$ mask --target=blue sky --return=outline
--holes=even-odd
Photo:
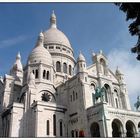
[[[57,18],[57,27],[61,30],[66,34],[70,41],[74,50],[76,59],[80,50],[81,50],[86,58],[88,64],[92,64],[91,57],[91,51],[94,51],[96,54],[101,48],[108,57],[109,59],[109,66],[114,70],[118,65],[125,75],[126,77],[126,83],[127,83],[132,105],[133,105],[140,90],[140,86],[139,85],[140,81],[138,77],[140,66],[139,62],[135,59],[135,55],[131,54],[130,49],[136,42],[136,37],[131,37],[128,31],[128,27],[129,23],[125,21],[125,14],[118,9],[113,3],[27,3],[7,3],[0,3],[0,75],[3,75],[8,72],[15,60],[16,54],[20,51],[22,57],[22,61],[25,66],[27,58],[34,46],[36,42],[38,34],[42,30],[47,30],[49,27],[49,21],[52,10],[56,10],[55,11]]]

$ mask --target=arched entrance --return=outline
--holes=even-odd
[[[122,122],[121,124],[120,120],[116,119],[114,119],[112,123],[112,137],[122,137],[123,127],[122,126]]]
[[[90,130],[91,134],[91,137],[100,137],[100,131],[99,124],[96,122],[95,122],[91,124]]]
[[[126,128],[127,132],[126,133],[126,137],[135,137],[136,130],[135,126],[133,122],[129,120],[129,121],[126,122]]]
[[[140,121],[138,124],[138,137],[140,137]]]

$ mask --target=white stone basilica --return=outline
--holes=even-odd
[[[66,35],[57,28],[55,12],[53,12],[50,19],[50,28],[46,31],[40,33],[36,44],[28,58],[27,63],[25,67],[22,66],[20,53],[17,54],[16,60],[11,69],[9,74],[5,74],[4,78],[0,77],[0,136],[3,137],[139,137],[140,119],[140,112],[132,111],[130,105],[126,85],[123,79],[123,75],[117,67],[115,74],[108,68],[108,60],[101,50],[98,54],[92,54],[93,65],[86,66],[86,60],[82,53],[80,53],[78,59],[75,61],[73,49]]]

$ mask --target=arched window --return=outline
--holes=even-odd
[[[69,75],[72,75],[72,68],[70,64],[69,67]]]
[[[118,100],[119,99],[115,98],[116,108],[118,108]]]
[[[91,83],[91,90],[95,90],[95,84],[93,83]]]
[[[32,71],[33,73],[34,75],[34,70]]]
[[[78,95],[76,91],[76,99],[78,99]]]
[[[49,120],[47,120],[47,135],[51,134],[50,133],[50,127]]]
[[[71,103],[72,101],[72,95],[70,95]]]
[[[61,65],[59,61],[57,61],[56,64],[56,72],[61,72]]]
[[[43,73],[43,79],[45,79],[46,75],[46,70],[44,70]]]
[[[38,70],[36,68],[35,74],[35,78],[38,78]]]
[[[65,63],[63,63],[63,72],[66,73],[67,73],[67,64]]]
[[[116,89],[114,89],[114,93],[115,103],[115,107],[118,108],[119,108],[119,100],[118,93]]]
[[[87,82],[87,77],[85,77],[85,82]]]
[[[56,136],[56,115],[54,113],[53,118],[53,135]]]
[[[60,136],[63,136],[63,124],[61,120],[60,123]]]
[[[47,71],[47,80],[49,80],[49,71]]]
[[[73,102],[75,99],[75,92],[73,90]]]

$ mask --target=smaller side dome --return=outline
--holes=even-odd
[[[28,58],[28,62],[32,63],[41,62],[48,65],[52,65],[52,59],[51,54],[47,51],[49,50],[45,49],[43,45],[44,41],[44,36],[42,32],[41,32],[38,38],[38,40],[36,44],[36,46],[31,53]]]
[[[81,52],[80,53],[78,57],[77,62],[80,61],[86,61],[85,58]]]

